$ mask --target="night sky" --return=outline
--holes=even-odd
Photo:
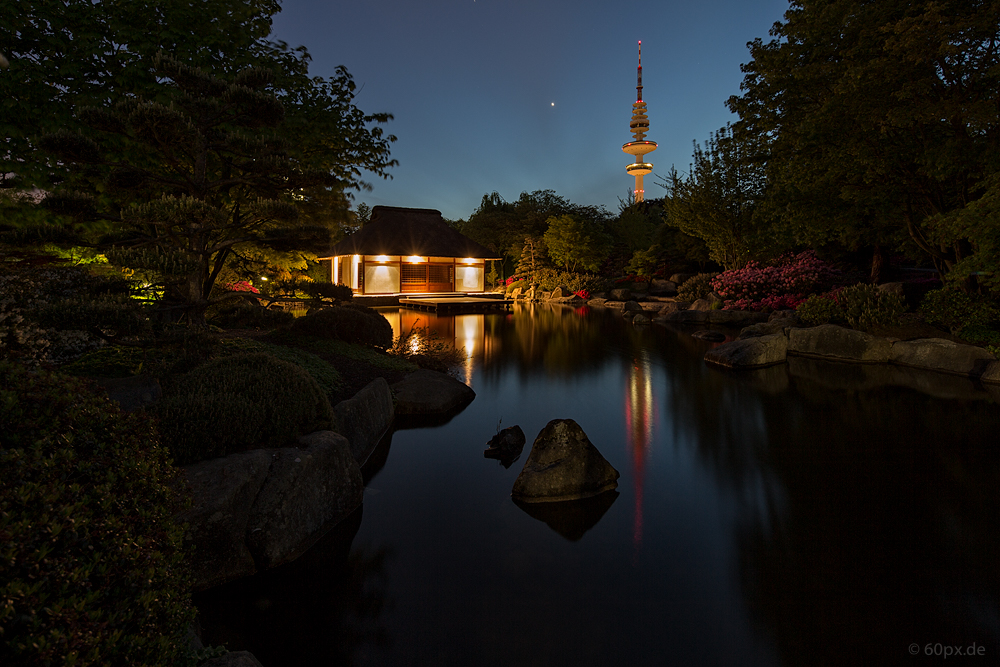
[[[370,177],[374,191],[355,193],[355,203],[440,209],[447,219],[468,218],[485,194],[496,191],[510,202],[523,191],[549,189],[577,204],[604,205],[614,212],[635,181],[624,172],[631,159],[620,146],[631,139],[628,129],[636,82],[637,40],[642,40],[644,94],[650,122],[648,138],[660,147],[645,159],[655,164],[654,175],[646,177],[646,198],[663,196],[655,175],[665,175],[672,165],[686,172],[695,140],[700,142],[733,118],[723,103],[740,89],[740,64],[749,59],[746,43],[756,37],[767,38],[768,31],[789,6],[787,0],[616,1],[602,0],[368,0],[337,2],[318,0],[283,0],[283,11],[275,17],[272,38],[307,47],[313,56],[312,74],[330,77],[337,65],[346,65],[361,90],[354,101],[365,113],[390,112],[396,117],[385,128],[399,137],[391,152],[400,163],[388,181]]]

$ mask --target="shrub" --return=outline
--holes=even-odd
[[[830,323],[839,324],[846,323],[843,310],[830,294],[810,296],[796,308],[796,312],[804,324],[812,326]]]
[[[313,297],[333,299],[335,301],[351,301],[353,298],[353,290],[347,285],[322,282],[306,284],[303,289],[308,294]]]
[[[536,278],[540,289],[544,291],[551,291],[559,286],[566,287],[569,291],[574,292],[581,290],[593,291],[600,291],[604,289],[607,281],[597,276],[583,273],[564,272],[548,268],[536,270]]]
[[[899,324],[899,317],[905,310],[905,306],[901,298],[897,295],[884,292],[874,286],[862,283],[834,291],[826,295],[812,297],[801,304],[796,311],[805,324],[844,323],[856,329],[866,331],[878,326],[894,326]]]
[[[781,258],[772,266],[762,266],[756,262],[748,262],[744,268],[725,271],[712,281],[712,289],[722,297],[725,309],[752,310],[795,308],[811,294],[827,289],[837,274],[831,266],[816,257],[813,252],[807,251],[796,255],[788,255]]]
[[[712,281],[717,274],[711,273],[700,273],[685,281],[678,289],[678,298],[683,301],[688,301],[692,302],[701,299],[707,298],[712,291]]]
[[[952,332],[957,333],[969,327],[990,327],[1000,321],[1000,308],[986,297],[970,294],[954,287],[947,287],[931,291],[926,294],[918,309],[928,323],[941,325],[949,328]]]
[[[290,313],[278,310],[272,310],[243,301],[241,302],[217,306],[210,311],[207,318],[210,323],[223,328],[258,329],[270,329],[286,324],[294,320],[294,316]]]
[[[327,396],[335,395],[345,386],[341,374],[331,364],[320,357],[307,351],[293,347],[243,338],[221,339],[221,352],[226,355],[251,353],[260,352],[268,354],[280,360],[295,364],[303,369],[316,381]]]
[[[877,326],[894,326],[899,324],[899,317],[905,310],[905,305],[898,295],[885,292],[870,284],[861,283],[842,289],[835,293],[835,298],[843,309],[845,318],[851,327],[861,330],[869,330]]]
[[[181,508],[170,483],[176,473],[159,444],[151,420],[140,414],[125,414],[81,381],[47,372],[30,372],[18,364],[0,363],[0,536],[0,665],[172,665],[179,654],[182,636],[194,615],[182,570],[182,530],[170,518]]]
[[[0,262],[0,355],[27,363],[60,363],[74,358],[103,344],[103,340],[89,332],[94,328],[125,335],[143,332],[147,325],[139,304],[121,295],[128,287],[122,281],[93,276],[80,267],[53,267],[35,268]]]
[[[336,338],[346,342],[372,346],[383,350],[392,346],[393,338],[391,326],[388,321],[377,312],[369,308],[354,304],[335,306],[315,311],[295,320],[292,325],[292,331],[298,334],[319,337]]]
[[[293,445],[297,436],[328,426],[332,418],[332,410],[324,391],[308,373],[298,366],[264,353],[254,353],[229,356],[210,361],[178,379],[166,397],[157,406],[162,439],[180,465],[259,447],[279,447]]]

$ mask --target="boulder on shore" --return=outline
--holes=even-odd
[[[527,460],[512,489],[512,499],[521,503],[557,502],[591,497],[616,488],[620,474],[600,453],[590,441],[581,427],[572,419],[557,419],[549,422],[537,436]]]
[[[344,437],[331,431],[319,431],[298,439],[305,449],[285,448],[271,450],[273,461],[267,477],[254,503],[248,524],[247,544],[259,569],[268,569],[295,559],[315,543],[326,531],[362,504],[364,485],[360,469],[351,452],[350,444]]]
[[[358,507],[362,503],[363,483],[359,468],[344,437],[328,430],[303,436],[299,441],[303,448],[279,448],[251,450],[182,467],[193,505],[178,517],[179,522],[189,524],[186,538],[194,547],[190,561],[194,590],[203,590],[295,559],[337,522]]]
[[[887,362],[890,358],[892,343],[887,339],[863,332],[834,325],[827,324],[813,327],[788,329],[788,354],[794,354],[867,363]]]
[[[442,415],[470,403],[475,397],[475,392],[465,384],[444,373],[425,369],[420,369],[391,386],[396,402],[395,413],[399,415]]]
[[[333,408],[334,416],[334,430],[344,436],[350,444],[352,455],[360,465],[389,428],[393,420],[394,413],[392,393],[385,379],[380,377],[371,382],[351,398],[340,402]]]
[[[782,332],[773,334],[736,340],[721,344],[706,353],[703,359],[708,363],[729,368],[759,368],[786,362],[787,339]]]
[[[897,341],[892,344],[890,362],[897,364],[962,375],[981,376],[995,358],[986,349],[975,346],[958,344],[944,339],[931,338],[906,341]]]

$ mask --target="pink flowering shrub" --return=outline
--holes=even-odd
[[[712,288],[723,300],[723,309],[736,310],[765,310],[794,309],[810,295],[823,290],[837,277],[837,271],[817,257],[811,250],[795,255],[786,255],[779,259],[774,266],[762,266],[756,262],[749,262],[744,268],[722,272],[712,280]]]
[[[251,292],[259,295],[261,291],[245,280],[224,284],[223,288],[230,291],[245,292]]]
[[[582,290],[575,291],[574,294],[582,299],[590,299],[590,292],[584,289],[580,289]]]

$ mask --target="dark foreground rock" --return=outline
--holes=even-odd
[[[619,492],[612,490],[587,498],[558,502],[535,502],[531,503],[514,500],[515,504],[532,518],[543,522],[560,535],[570,541],[579,541],[587,531],[596,525],[619,496]]]
[[[334,408],[334,430],[344,436],[350,444],[352,454],[357,462],[361,464],[390,427],[394,416],[393,395],[386,380],[380,377],[372,381],[353,397],[337,404]]]
[[[259,569],[268,569],[293,560],[303,553],[331,527],[349,514],[361,504],[364,487],[360,469],[345,438],[331,431],[311,433],[298,439],[305,449],[285,448],[275,451],[268,475],[254,502],[248,523],[247,544]]]
[[[186,538],[194,547],[190,563],[194,590],[201,590],[294,560],[342,518],[361,505],[363,490],[361,474],[346,438],[328,431],[311,434],[300,439],[301,448],[257,449],[182,467],[192,501],[192,506],[177,518],[189,526]]]
[[[201,667],[264,667],[250,651],[235,651],[219,656],[201,664]]]
[[[590,441],[580,426],[572,419],[557,419],[549,422],[536,438],[526,462],[513,487],[512,496],[514,500],[523,503],[557,502],[587,498],[616,488],[619,472],[611,466]]]
[[[390,387],[396,399],[395,413],[399,415],[440,415],[448,413],[470,403],[475,397],[475,392],[465,384],[444,373],[428,370],[418,370]]]
[[[497,433],[488,443],[487,448],[484,452],[484,457],[499,460],[504,467],[509,469],[512,464],[517,460],[522,452],[526,439],[525,435],[520,427],[516,425],[504,429]]]

